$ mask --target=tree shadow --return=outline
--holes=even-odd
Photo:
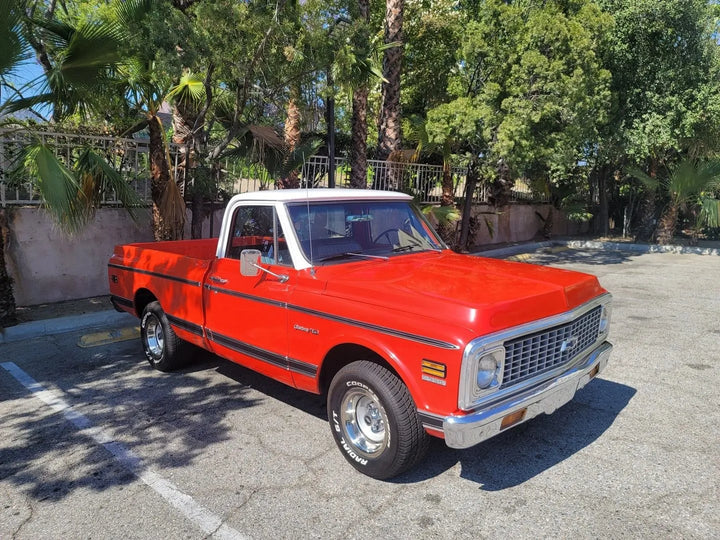
[[[84,488],[100,491],[133,483],[136,473],[146,469],[180,468],[189,465],[215,445],[231,439],[232,424],[227,419],[235,411],[263,403],[246,382],[233,380],[208,383],[207,377],[187,375],[219,368],[225,362],[217,358],[202,357],[202,362],[185,371],[169,374],[162,374],[148,368],[137,343],[124,343],[107,349],[114,352],[79,361],[70,360],[72,373],[59,376],[50,367],[50,373],[32,375],[45,388],[68,385],[62,396],[75,412],[86,416],[92,426],[101,429],[112,441],[116,441],[134,455],[143,457],[140,468],[133,471],[127,469],[91,436],[90,430],[81,430],[64,415],[41,403],[16,381],[4,381],[2,386],[13,390],[3,398],[2,431],[11,435],[0,444],[0,479],[22,488],[28,497],[37,500],[60,500],[76,490]],[[72,351],[61,347],[58,355],[67,357]]]
[[[584,249],[580,250],[570,249],[564,251],[554,252],[550,249],[541,249],[531,254],[530,262],[541,265],[568,264],[603,265],[611,265],[622,264],[631,260],[639,255],[630,252],[606,250],[598,250]]]
[[[579,391],[574,400],[564,406],[551,415],[542,415],[469,449],[455,450],[449,448],[440,440],[433,442],[428,459],[411,471],[395,479],[395,483],[417,483],[439,475],[459,463],[461,467],[461,477],[477,483],[484,491],[498,491],[519,485],[542,473],[587,447],[601,436],[613,423],[618,414],[624,409],[637,391],[629,386],[601,379],[596,379]]]

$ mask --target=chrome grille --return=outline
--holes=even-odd
[[[570,323],[508,341],[504,344],[506,351],[502,387],[508,387],[567,363],[590,346],[595,343],[599,335],[599,326],[602,307],[598,306]]]

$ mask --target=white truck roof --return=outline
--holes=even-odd
[[[333,201],[359,199],[364,200],[412,200],[411,196],[400,192],[373,190],[340,188],[331,189],[325,188],[313,188],[311,189],[275,189],[239,194],[234,196],[228,205],[230,207],[237,201],[289,202],[322,201]]]

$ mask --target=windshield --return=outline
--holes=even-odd
[[[350,259],[366,258],[370,259],[379,258],[384,259],[398,254],[445,249],[444,245],[418,210],[408,202],[400,201],[355,201],[295,203],[288,206],[290,217],[306,258],[313,264]]]

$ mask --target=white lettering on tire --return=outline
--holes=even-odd
[[[350,446],[345,440],[344,437],[340,436],[340,442],[342,446],[345,451],[353,460],[362,465],[366,467],[368,460],[357,455]],[[341,428],[339,422],[337,413],[334,410],[332,413],[336,432],[341,433]]]

